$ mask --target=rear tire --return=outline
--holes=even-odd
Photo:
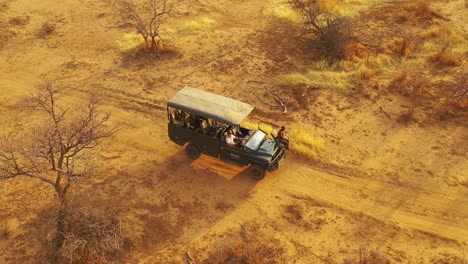
[[[185,148],[185,151],[187,155],[189,158],[194,160],[198,158],[199,157],[201,153],[200,152],[194,145],[190,144]]]
[[[257,180],[261,180],[265,177],[266,173],[266,169],[258,165],[254,164],[252,164],[250,168],[250,175],[253,179]]]

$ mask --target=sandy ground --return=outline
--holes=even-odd
[[[196,260],[201,260],[233,231],[252,222],[285,244],[289,263],[340,263],[346,258],[356,256],[360,247],[377,250],[393,263],[457,263],[467,256],[468,230],[468,165],[466,140],[468,133],[465,123],[420,121],[404,124],[395,121],[412,103],[406,98],[391,93],[369,98],[357,97],[352,100],[340,91],[322,90],[305,110],[294,106],[287,115],[263,103],[258,96],[277,88],[253,80],[267,80],[277,75],[298,70],[305,67],[296,55],[287,51],[288,42],[266,33],[272,22],[263,15],[265,0],[247,1],[180,1],[168,23],[174,26],[205,15],[217,22],[212,28],[180,35],[172,40],[183,56],[155,59],[124,53],[115,43],[132,29],[108,28],[115,15],[100,1],[11,0],[0,14],[6,22],[15,17],[27,17],[25,24],[10,26],[16,34],[0,50],[0,122],[5,130],[26,125],[28,114],[17,107],[17,103],[44,79],[56,80],[62,102],[69,103],[82,100],[88,92],[98,92],[104,100],[103,108],[112,110],[112,122],[120,131],[103,143],[97,165],[99,169],[92,183],[75,190],[94,198],[98,205],[116,212],[126,231],[138,246],[125,259],[131,263],[183,263],[184,252],[190,251]],[[314,128],[313,133],[325,139],[326,149],[320,157],[313,161],[291,154],[279,169],[259,182],[250,179],[244,170],[205,156],[191,163],[180,148],[167,138],[165,102],[185,84],[239,99],[258,106],[253,118],[270,124],[292,126],[304,123]],[[35,218],[54,203],[53,191],[39,182],[19,178],[0,183],[0,222],[10,221],[14,229],[8,238],[0,240],[0,263],[34,263],[39,250]],[[466,29],[467,22],[460,1],[449,1],[455,10],[452,19]],[[56,33],[44,37],[37,34],[45,20],[57,23]]]

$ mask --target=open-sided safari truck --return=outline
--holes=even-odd
[[[251,130],[240,126],[241,121],[247,117],[254,108],[254,106],[229,98],[190,87],[185,87],[169,100],[167,106],[169,138],[177,144],[182,146],[186,145],[186,153],[192,159],[196,159],[202,153],[239,166],[245,166],[250,165],[250,173],[253,178],[259,180],[264,178],[267,171],[272,171],[278,169],[280,162],[286,155],[286,149],[278,139],[269,139],[266,132],[260,130]],[[225,143],[228,136],[237,139],[235,144]]]

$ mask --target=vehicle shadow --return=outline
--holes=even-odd
[[[123,229],[126,235],[137,244],[136,248],[143,253],[152,255],[156,252],[184,245],[197,238],[226,216],[238,208],[250,195],[257,182],[249,177],[244,168],[240,168],[223,162],[217,159],[202,155],[199,159],[191,161],[182,150],[161,161],[149,161],[105,175],[96,183],[81,192],[94,206],[98,207],[121,220]]]

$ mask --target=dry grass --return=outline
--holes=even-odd
[[[272,125],[260,122],[256,122],[249,119],[247,119],[242,122],[241,126],[248,129],[253,130],[261,129],[263,131],[267,133],[269,133],[269,138],[272,138],[276,136],[277,131]]]
[[[136,49],[140,47],[144,44],[143,42],[143,38],[137,33],[131,32],[133,33],[126,33],[122,36],[123,37],[115,42],[119,50],[124,51],[128,51]]]
[[[462,56],[454,53],[452,51],[447,49],[444,49],[440,52],[436,53],[429,57],[430,61],[438,64],[444,66],[459,66],[463,64]]]
[[[37,220],[37,224],[41,233],[40,237],[40,241],[43,245],[43,263],[46,259],[51,260],[54,256],[58,255],[58,263],[119,263],[124,254],[132,248],[133,244],[129,239],[125,237],[119,220],[108,209],[104,210],[100,210],[94,207],[96,203],[92,204],[81,196],[78,200],[73,200],[65,215],[64,232],[65,240],[60,252],[56,252],[55,247],[55,241],[54,237],[56,237],[55,222],[56,215],[52,209],[44,210]]]
[[[390,88],[395,90],[403,95],[408,96],[419,98],[426,96],[429,92],[429,88],[427,82],[423,79],[422,79],[416,74],[410,75],[405,71],[401,71],[394,77],[390,84]]]
[[[406,58],[410,57],[415,48],[414,36],[410,35],[403,35],[405,36],[395,37],[388,42],[384,44],[382,48],[386,54],[393,55],[393,56]]]
[[[420,33],[421,38],[425,40],[435,40],[439,45],[444,46],[448,46],[463,42],[464,40],[462,36],[461,36],[452,29],[449,27],[445,25],[441,25],[439,26],[433,26],[430,28]]]
[[[40,34],[43,36],[49,35],[56,31],[56,24],[52,22],[48,21],[47,21],[43,23],[41,28],[40,30]]]
[[[277,18],[292,24],[301,24],[303,21],[301,13],[294,9],[289,5],[287,0],[272,0],[271,2],[267,3],[265,7],[263,9],[263,14],[268,17],[272,17]]]
[[[375,72],[367,67],[367,66],[363,64],[363,65],[359,66],[361,67],[357,70],[357,77],[359,80],[368,81],[374,78],[375,76]]]
[[[380,69],[385,69],[391,67],[395,65],[395,60],[390,55],[386,54],[379,54],[375,56],[370,56],[367,61],[367,65],[370,67]]]
[[[279,77],[279,81],[284,84],[291,85],[311,85],[326,88],[341,89],[345,90],[351,88],[351,81],[352,73],[343,71],[322,71],[311,70],[307,74],[295,73],[286,74]]]
[[[428,16],[432,15],[433,12],[428,1],[426,0],[413,0],[411,1],[407,1],[405,4],[404,8],[407,10],[414,12],[415,15],[418,16]]]
[[[8,238],[10,234],[11,230],[10,224],[8,221],[3,223],[0,226],[0,238]]]
[[[1,17],[0,19],[0,48],[3,48],[8,41],[15,36],[16,36],[16,32],[11,29],[11,28],[8,24],[1,20]]]
[[[223,199],[222,200],[218,200],[216,203],[215,208],[224,212],[225,212],[230,209],[234,207],[234,205],[233,204],[228,202]]]
[[[12,25],[17,26],[22,26],[27,25],[30,21],[30,16],[17,16],[19,17],[15,17],[11,19],[10,19],[9,23]]]
[[[274,264],[287,263],[286,254],[286,249],[280,241],[272,237],[271,233],[263,231],[258,225],[243,225],[239,232],[232,232],[223,236],[228,239],[219,243],[218,241],[216,247],[202,263],[209,264],[231,263],[240,264]]]
[[[312,159],[317,157],[322,153],[325,148],[325,144],[323,139],[319,137],[313,135],[313,127],[303,125],[299,125],[292,128],[289,132],[290,141],[291,145],[291,150],[303,156],[308,158],[312,158]]]
[[[314,128],[310,126],[300,125],[294,127],[289,130],[287,128],[286,132],[289,137],[292,151],[293,151],[308,158],[315,158],[321,154],[325,148],[324,140],[320,137],[314,136],[312,132]],[[273,137],[275,137],[277,132],[275,128],[268,124],[254,122],[247,119],[242,122],[241,126],[247,128],[255,130],[259,128],[268,133]]]
[[[357,61],[368,56],[368,51],[366,47],[365,47],[361,44],[354,41],[349,41],[351,42],[346,43],[343,49],[342,54],[343,52],[343,57],[345,60],[356,61]]]
[[[213,28],[216,24],[215,20],[212,19],[204,16],[196,19],[187,21],[183,23],[180,27],[178,27],[177,31],[183,34],[193,33],[194,32],[206,30]]]
[[[356,257],[352,258],[348,258],[344,260],[343,264],[390,264],[391,262],[384,256],[377,251],[366,249],[368,248],[360,248],[358,252]]]
[[[304,218],[304,207],[301,205],[297,203],[293,203],[289,204],[284,207],[285,215],[286,220],[287,220],[292,223],[297,223],[298,221],[302,221]]]

